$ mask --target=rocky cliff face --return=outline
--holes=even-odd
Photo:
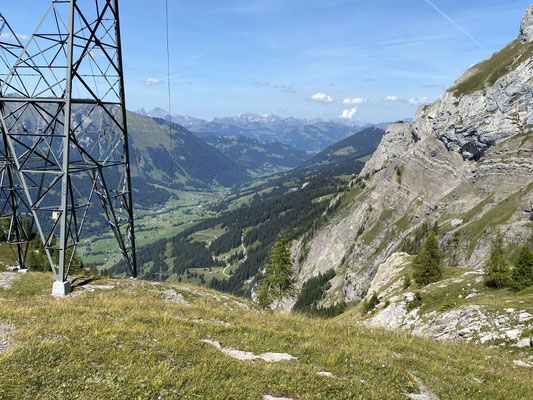
[[[368,289],[379,265],[400,248],[425,222],[438,225],[441,233],[441,245],[447,256],[447,264],[480,267],[486,258],[491,236],[499,228],[509,243],[522,241],[531,234],[533,225],[533,153],[533,7],[530,7],[523,19],[519,37],[503,49],[471,68],[433,104],[419,108],[412,123],[397,123],[389,126],[377,150],[363,170],[364,181],[352,181],[347,196],[353,199],[348,206],[340,210],[328,226],[314,235],[308,243],[298,243],[299,249],[306,249],[307,255],[299,265],[299,283],[335,267],[337,275],[323,305],[328,305],[341,299],[348,301],[361,299]]]
[[[524,43],[533,41],[533,5],[531,5],[526,12],[521,22],[519,37],[520,41]]]

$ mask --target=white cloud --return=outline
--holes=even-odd
[[[386,96],[384,100],[384,101],[389,102],[397,102],[401,100],[396,96]]]
[[[259,86],[269,86],[270,84],[270,82],[266,80],[257,82],[255,83]]]
[[[330,96],[324,93],[320,92],[317,93],[311,96],[311,99],[317,101],[325,103],[330,103],[334,101],[334,99]]]
[[[149,86],[156,85],[162,82],[161,81],[161,80],[154,78],[149,78],[144,81],[145,86]]]
[[[417,106],[429,104],[430,102],[428,98],[427,97],[423,97],[421,98],[411,98],[408,102],[409,104]]]
[[[12,34],[7,32],[8,33],[4,33],[0,34],[0,39],[7,39],[5,40],[13,39],[13,35]],[[24,41],[24,40],[28,40],[30,37],[29,35],[23,34],[19,34],[17,33],[15,34],[18,39]]]
[[[348,110],[349,109],[345,109],[339,117],[339,118],[350,119],[351,119],[356,116],[356,115],[358,111],[358,107],[356,106]]]
[[[101,51],[97,51],[93,50],[89,52],[93,59],[94,58],[99,58],[104,59],[106,58],[105,54]]]
[[[368,102],[368,99],[364,98],[346,98],[343,100],[343,104],[348,105],[358,105],[363,104]]]

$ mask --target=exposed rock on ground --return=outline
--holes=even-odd
[[[533,329],[533,314],[516,306],[502,307],[474,304],[455,304],[463,299],[467,301],[480,295],[492,297],[490,293],[483,292],[483,278],[480,271],[467,271],[460,277],[445,279],[420,289],[422,300],[418,303],[417,294],[406,290],[401,285],[405,267],[409,262],[409,256],[403,253],[396,253],[379,266],[378,270],[370,285],[370,289],[365,299],[367,299],[374,293],[378,294],[382,305],[369,317],[360,322],[367,325],[383,327],[389,329],[398,329],[407,330],[416,335],[446,340],[463,340],[484,343],[496,342],[509,344],[516,347],[529,347],[532,339],[526,334]],[[432,301],[439,297],[443,303],[436,303],[431,311],[422,311],[422,306],[426,295]]]
[[[186,301],[181,293],[177,293],[174,289],[168,289],[163,292],[163,293],[166,299],[171,302],[178,303],[182,304],[186,306],[190,306],[190,304]]]
[[[267,362],[276,362],[292,360],[298,359],[286,353],[265,353],[258,355],[256,355],[251,352],[249,352],[227,348],[222,347],[218,341],[210,340],[201,340],[213,346],[225,354],[233,358],[240,360],[252,360],[261,359]]]
[[[412,400],[440,400],[439,398],[423,380],[419,378],[415,377],[413,377],[419,388],[420,393],[418,394],[406,394],[406,397]]]
[[[533,363],[520,360],[515,360],[514,362],[517,366],[529,368],[533,367]]]
[[[6,349],[8,348],[9,344],[9,335],[14,329],[14,327],[10,325],[4,324],[0,320],[0,353],[1,353]]]
[[[2,289],[7,290],[11,288],[14,282],[21,278],[21,275],[14,272],[1,272],[0,275],[0,289]]]
[[[419,309],[408,310],[405,303],[392,303],[364,322],[365,324],[393,329],[403,329],[408,330],[417,335],[446,340],[457,340],[462,339],[468,341],[472,340],[477,342],[484,343],[494,340],[500,339],[517,347],[525,347],[530,345],[530,338],[521,338],[522,333],[527,330],[533,329],[533,316],[525,311],[515,311],[507,313],[501,313],[486,306],[474,305],[465,306],[446,312],[439,313],[435,311],[425,314],[421,314]]]
[[[92,284],[88,284],[77,286],[75,288],[73,292],[66,297],[66,299],[76,297],[84,294],[93,292],[96,290],[111,290],[120,284],[117,283],[117,285],[104,285]]]

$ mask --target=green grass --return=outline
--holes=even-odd
[[[501,50],[494,54],[492,56],[476,65],[470,76],[461,82],[449,89],[457,97],[461,97],[484,89],[487,85],[492,87],[498,79],[512,71],[523,62],[533,57],[533,43],[521,43],[520,40],[516,39]]]
[[[479,203],[474,207],[461,216],[461,219],[463,219],[463,223],[467,223],[471,221],[474,217],[478,215],[482,212],[484,207],[494,201],[494,194],[490,194],[489,196]]]
[[[408,229],[412,224],[406,215],[404,215],[394,223],[394,225],[396,229],[397,232],[402,232]]]
[[[477,305],[488,306],[493,311],[501,311],[505,308],[515,308],[533,313],[533,287],[528,288],[518,292],[513,291],[509,289],[497,290],[485,287],[484,281],[476,282],[476,279],[481,276],[474,274],[462,275],[469,270],[467,268],[449,267],[443,269],[444,278],[449,280],[445,282],[441,281],[432,284],[420,289],[413,288],[410,290],[420,290],[422,297],[421,307],[420,309],[421,313],[428,313],[434,311],[441,312],[469,305]],[[476,295],[467,299],[466,296],[476,290]],[[444,283],[446,287],[440,287]]]
[[[13,265],[17,264],[17,261],[16,256],[14,252],[14,248],[11,248],[9,244],[5,242],[0,242],[0,272],[7,270],[6,267],[8,265]]]
[[[378,220],[372,227],[372,228],[365,232],[361,237],[361,238],[366,245],[370,245],[377,236],[380,230],[384,228],[383,224],[390,219],[393,215],[393,210],[387,209],[383,211]]]
[[[215,240],[224,234],[227,230],[226,228],[222,228],[221,223],[211,228],[201,231],[195,232],[188,237],[194,241],[200,241],[211,242]]]
[[[533,189],[533,184],[530,184],[525,190],[521,190],[516,192],[504,199],[494,206],[479,218],[464,225],[456,231],[468,241],[467,252],[469,257],[474,252],[475,247],[487,228],[493,228],[502,224],[509,220],[520,206],[520,202],[523,196]],[[481,212],[483,205],[489,202],[491,196],[468,212],[465,217],[471,219],[477,213]]]
[[[207,191],[175,191],[176,196],[167,202],[164,207],[150,208],[135,208],[136,238],[137,248],[160,239],[170,237],[178,234],[205,218],[216,216],[214,212],[208,210],[208,206],[218,200],[216,194],[218,190],[214,189]],[[116,240],[109,229],[103,234],[82,239],[78,249],[79,254],[86,265],[94,264],[100,267],[107,268],[119,261],[121,257]],[[197,239],[206,240],[213,240],[213,238],[205,236]],[[86,240],[90,240],[90,244],[86,244]]]
[[[0,312],[0,320],[16,327],[11,347],[0,355],[0,399],[158,399],[261,399],[265,393],[300,399],[402,399],[405,393],[418,392],[412,375],[422,379],[443,399],[527,399],[530,395],[530,383],[533,379],[533,369],[516,367],[512,361],[517,358],[502,350],[466,343],[450,343],[415,337],[405,333],[366,328],[344,322],[309,318],[301,315],[284,315],[239,307],[233,298],[202,289],[194,289],[194,294],[184,285],[161,285],[129,280],[104,280],[92,283],[115,285],[113,290],[99,290],[59,300],[49,297],[51,277],[46,274],[31,273],[22,277],[12,289],[0,292]],[[201,339],[218,340],[222,346],[259,353],[270,352],[287,352],[299,359],[277,363],[242,361],[230,358]],[[165,300],[164,290],[171,287],[182,294],[190,306]],[[335,378],[317,376],[318,371],[332,372]]]

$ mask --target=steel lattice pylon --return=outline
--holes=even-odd
[[[0,146],[0,221],[8,239],[16,247],[20,266],[24,265],[30,231],[35,228],[42,241],[56,281],[69,291],[68,274],[83,226],[92,214],[91,201],[97,198],[116,238],[130,275],[137,276],[133,212],[119,19],[118,0],[54,0],[28,42],[24,46],[0,13],[0,125],[2,142]]]

